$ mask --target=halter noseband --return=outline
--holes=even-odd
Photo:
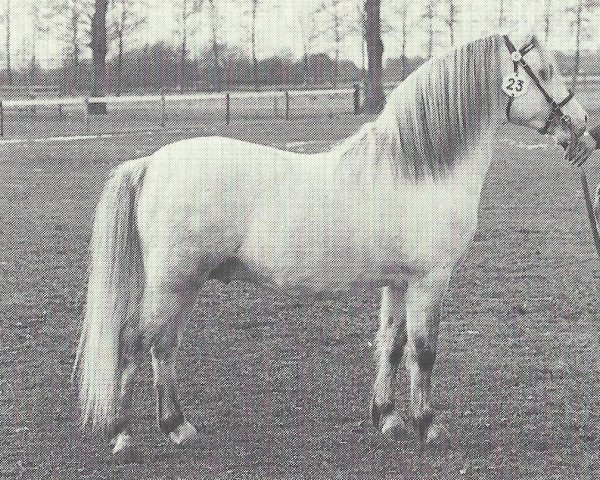
[[[525,61],[524,56],[534,48],[534,44],[530,43],[517,50],[510,40],[507,35],[503,35],[504,40],[511,56],[514,66],[515,73],[516,75],[520,64],[542,94],[550,106],[551,110],[544,126],[538,132],[543,135],[547,133],[554,120],[558,117],[562,119],[566,117],[561,109],[574,97],[574,92],[570,90],[568,96],[561,101],[557,103],[547,92],[532,69]],[[510,123],[510,111],[514,98],[509,96],[506,111],[507,118]]]

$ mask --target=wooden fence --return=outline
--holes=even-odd
[[[6,114],[8,110],[28,111],[35,118],[37,107],[56,108],[58,117],[62,118],[64,109],[69,107],[82,108],[85,113],[85,128],[89,133],[92,119],[95,115],[90,113],[90,105],[97,104],[104,104],[118,108],[134,107],[138,105],[154,105],[159,115],[159,126],[165,129],[167,125],[167,106],[196,102],[208,102],[213,110],[222,109],[227,125],[232,121],[232,106],[237,101],[244,101],[248,102],[272,99],[275,116],[282,108],[282,116],[289,120],[294,106],[294,100],[303,97],[349,96],[351,103],[347,108],[356,114],[360,112],[361,96],[360,86],[356,84],[353,88],[336,89],[271,91],[258,92],[244,91],[217,93],[197,93],[177,95],[132,95],[99,97],[43,98],[8,99],[0,100],[0,137],[4,136],[7,125]]]

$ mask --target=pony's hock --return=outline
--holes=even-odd
[[[159,423],[169,440],[181,446],[196,438],[197,431],[186,419],[177,399],[175,357],[200,287],[208,279],[243,280],[304,294],[348,291],[357,286],[381,286],[380,324],[376,339],[377,372],[373,388],[372,419],[378,429],[396,439],[406,432],[396,392],[396,374],[404,357],[409,381],[410,416],[418,437],[426,444],[445,443],[447,430],[431,408],[431,377],[436,355],[442,300],[454,268],[465,253],[476,230],[480,194],[492,157],[493,140],[500,124],[507,120],[506,100],[511,88],[522,89],[510,97],[509,121],[552,134],[560,144],[585,131],[586,112],[569,93],[551,55],[535,37],[524,39],[518,60],[501,35],[482,38],[425,63],[392,92],[382,113],[343,143],[320,155],[299,154],[226,138],[195,138],[168,145],[148,157],[119,164],[104,187],[94,219],[86,309],[76,363],[84,422],[100,429],[113,424],[124,426],[116,434],[115,446],[130,444],[129,424],[134,380],[143,356],[134,352],[142,339],[151,352]],[[515,75],[515,61],[534,83],[527,91]]]

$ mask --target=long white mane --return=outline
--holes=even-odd
[[[443,177],[461,155],[477,144],[483,131],[490,125],[498,111],[500,102],[500,60],[499,55],[502,39],[499,34],[477,40],[455,49],[443,57],[431,59],[414,72],[390,94],[383,112],[376,120],[365,125],[354,135],[339,146],[342,164],[373,162],[380,168],[387,161],[394,175],[417,182],[428,177]]]

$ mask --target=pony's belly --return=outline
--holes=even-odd
[[[397,262],[398,255],[391,255],[380,258],[350,248],[332,250],[310,251],[292,248],[287,250],[280,248],[271,256],[257,255],[253,249],[242,246],[237,257],[243,266],[234,278],[250,281],[288,292],[309,293],[319,293],[349,291],[355,288],[366,287],[378,287],[403,282],[415,272],[410,266]]]

